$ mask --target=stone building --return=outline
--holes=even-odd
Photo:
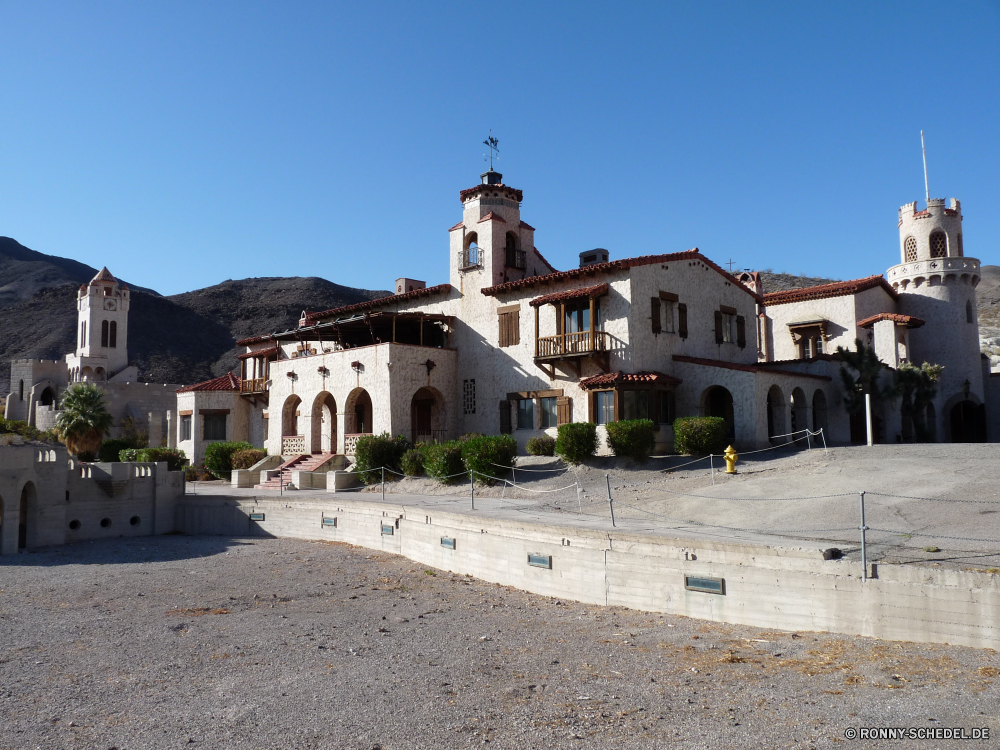
[[[962,252],[958,202],[931,201],[927,211],[917,212],[913,203],[900,212],[902,262],[881,276],[763,295],[758,274],[731,275],[697,250],[610,260],[604,248],[581,253],[579,268],[557,272],[534,245],[534,228],[521,219],[522,192],[504,184],[492,169],[477,186],[460,192],[462,219],[449,229],[450,279],[432,287],[411,279],[398,279],[394,296],[330,310],[304,313],[293,330],[245,339],[239,379],[210,381],[179,393],[179,409],[192,419],[190,455],[201,455],[207,434],[222,436],[221,420],[205,421],[213,412],[231,414],[233,437],[250,440],[291,462],[353,452],[358,435],[385,432],[418,441],[446,440],[467,432],[514,433],[522,450],[527,440],[571,421],[595,421],[602,436],[607,422],[642,417],[654,420],[660,449],[672,448],[672,422],[677,416],[710,415],[726,418],[733,441],[744,451],[786,441],[789,433],[822,429],[828,443],[843,444],[865,438],[845,409],[835,347],[854,348],[855,339],[870,342],[886,367],[886,379],[902,361],[942,363],[946,370],[931,412],[938,440],[984,439],[981,405],[986,401],[974,308],[979,263]],[[887,402],[876,416],[876,439],[894,442],[912,437],[894,405]]]
[[[105,401],[115,421],[114,435],[124,417],[130,417],[148,429],[151,445],[157,446],[174,432],[170,423],[170,413],[175,409],[177,385],[139,383],[137,367],[129,364],[127,346],[130,290],[110,274],[107,268],[103,268],[90,282],[80,287],[77,296],[77,348],[61,361],[22,359],[11,362],[11,393],[7,396],[5,414],[7,419],[25,421],[43,431],[54,426],[61,394],[71,384],[81,382],[97,383],[106,393]]]

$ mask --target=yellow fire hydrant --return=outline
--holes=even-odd
[[[729,445],[725,451],[723,456],[726,462],[727,466],[725,474],[734,474],[738,473],[735,467],[738,456],[732,445]]]

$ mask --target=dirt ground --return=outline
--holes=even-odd
[[[169,536],[75,544],[0,559],[0,748],[362,748],[662,748],[995,747],[999,736],[1000,658],[995,651],[808,633],[787,633],[555,600],[426,568],[406,559],[342,544],[278,539]],[[873,727],[990,729],[990,741],[850,740],[849,732]]]

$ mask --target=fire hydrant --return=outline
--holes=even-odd
[[[729,445],[725,451],[723,456],[726,462],[727,466],[725,474],[734,474],[738,473],[735,467],[738,456],[732,445]]]

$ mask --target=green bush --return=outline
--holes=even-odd
[[[122,451],[132,447],[130,441],[120,438],[104,440],[98,453],[98,460],[101,462],[117,462],[121,461],[120,454]]]
[[[725,451],[728,441],[728,429],[725,419],[720,417],[688,417],[675,420],[673,424],[674,436],[674,448],[676,452],[695,455],[708,454],[721,454]]]
[[[120,450],[118,460],[121,462],[137,462],[139,449],[137,448],[128,448]]]
[[[588,422],[581,423],[569,423],[559,427],[554,449],[556,455],[568,462],[578,464],[596,455],[597,443],[596,424]]]
[[[548,435],[542,435],[529,438],[526,444],[526,450],[528,454],[536,456],[553,456],[555,453],[555,448],[556,440]]]
[[[451,476],[463,473],[465,469],[462,457],[462,442],[458,441],[447,441],[449,442],[424,445],[420,449],[424,456],[424,469],[426,474],[448,484],[466,480],[468,476]]]
[[[630,457],[638,461],[644,461],[652,454],[655,447],[654,425],[652,421],[647,419],[636,419],[607,423],[607,444],[616,457]]]
[[[404,453],[400,462],[402,473],[408,476],[416,477],[424,475],[424,466],[425,460],[424,453],[417,448],[411,448]]]
[[[366,484],[373,484],[382,481],[381,467],[401,473],[401,460],[403,455],[411,446],[408,440],[402,436],[391,437],[387,432],[379,435],[366,435],[358,439],[355,451],[355,468],[359,473],[359,478]]]
[[[235,452],[232,457],[232,466],[234,470],[242,470],[249,469],[267,456],[267,452],[260,449],[251,448]]]
[[[499,435],[497,436],[474,436],[463,441],[461,447],[462,460],[465,468],[473,472],[479,480],[492,484],[494,480],[489,477],[496,477],[498,473],[507,471],[507,467],[514,467],[517,457],[517,440],[511,435]]]
[[[7,433],[17,434],[29,440],[48,442],[59,442],[56,434],[52,431],[41,431],[31,426],[26,421],[0,419],[0,434]]]
[[[249,442],[212,442],[207,445],[205,453],[205,468],[218,479],[229,480],[233,469],[232,458],[236,452],[254,448]]]
[[[187,462],[187,458],[183,451],[178,449],[154,447],[150,448],[139,449],[137,453],[137,461],[145,463],[167,462],[168,466],[168,471],[182,471]]]

